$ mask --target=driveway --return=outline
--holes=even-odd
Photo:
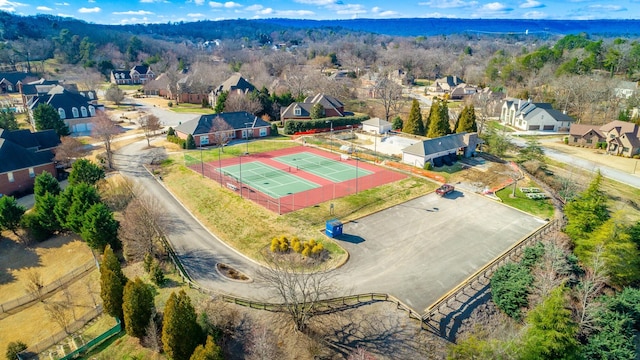
[[[338,278],[343,285],[354,284],[346,290],[354,293],[379,292],[392,294],[420,313],[439,298],[486,264],[498,256],[516,242],[544,224],[542,220],[473,193],[465,193],[457,191],[442,198],[433,193],[344,225],[343,230],[344,235],[338,239],[338,243],[350,252],[350,260],[339,271]]]

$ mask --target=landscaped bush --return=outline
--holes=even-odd
[[[355,116],[337,117],[330,117],[311,120],[287,120],[284,127],[284,133],[290,135],[300,132],[303,132],[316,129],[325,129],[330,128],[332,121],[334,129],[346,126],[347,125],[354,125],[362,123],[362,121],[366,120],[370,117],[366,115],[353,115]]]
[[[174,135],[167,135],[167,141],[177,144],[182,148],[185,148],[186,141]]]
[[[323,244],[317,242],[313,239],[305,242],[296,237],[291,238],[291,240],[284,236],[280,236],[279,238],[273,238],[271,242],[270,249],[273,252],[283,253],[284,254],[289,253],[292,251],[300,254],[306,257],[314,256],[318,256],[322,254],[324,250]]]
[[[524,307],[528,306],[528,296],[534,280],[529,268],[521,264],[515,263],[509,263],[496,270],[492,277],[490,282],[493,301],[499,309],[512,318],[519,319],[521,315],[520,309]]]

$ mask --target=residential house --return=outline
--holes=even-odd
[[[199,117],[183,123],[175,128],[176,135],[181,138],[186,140],[189,134],[193,136],[197,147],[222,143],[223,144],[228,140],[267,137],[270,133],[271,124],[245,111],[240,112],[234,112],[202,115]],[[225,123],[218,125],[216,118],[219,118]],[[221,130],[217,130],[216,127],[220,127],[224,128],[222,135],[220,134]]]
[[[33,133],[28,130],[17,130],[11,131],[0,129],[0,174],[0,194],[13,195],[20,195],[31,191],[34,184],[34,178],[45,170],[56,177],[56,167],[54,161],[54,155],[52,151],[60,142],[58,137],[54,130],[46,130]]]
[[[596,147],[598,143],[601,143],[605,141],[605,135],[600,131],[599,126],[588,125],[582,124],[572,124],[569,131],[568,144],[574,146],[580,146],[594,148]]]
[[[39,94],[34,98],[29,105],[29,113],[32,123],[34,123],[33,114],[33,110],[41,104],[47,104],[56,109],[61,118],[69,128],[72,134],[78,134],[90,132],[92,127],[92,122],[96,114],[96,105],[89,101],[91,100],[79,93],[71,92],[58,84],[50,89],[46,94]]]
[[[179,79],[176,86],[177,91],[176,102],[181,103],[202,104],[203,100],[209,102],[209,94],[211,91],[211,87],[206,87],[197,79],[195,75],[191,74]]]
[[[362,129],[364,132],[368,132],[376,134],[385,134],[392,130],[392,123],[378,118],[373,118],[362,122]]]
[[[478,87],[472,85],[464,84],[465,83],[455,86],[449,93],[449,99],[456,100],[460,100],[465,98],[466,97],[471,96],[475,94],[479,91]]]
[[[344,104],[334,97],[320,93],[312,97],[308,97],[301,103],[296,102],[289,105],[288,107],[281,111],[281,118],[283,123],[288,120],[310,120],[312,109],[316,104],[321,104],[324,110],[324,117],[343,117],[347,115],[344,109]]]
[[[209,94],[209,104],[214,107],[218,98],[223,92],[228,92],[230,96],[233,93],[242,94],[246,94],[255,90],[255,86],[253,85],[244,78],[239,73],[235,73],[217,87],[212,90]]]
[[[457,133],[436,138],[424,140],[407,147],[402,150],[402,162],[421,168],[423,168],[426,163],[430,163],[434,166],[438,167],[444,164],[451,164],[457,160],[457,156],[461,155],[465,157],[470,157],[474,155],[479,141],[476,133]]]
[[[155,79],[155,74],[150,67],[142,65],[137,65],[129,70],[111,70],[111,83],[119,85],[129,85],[144,84]]]
[[[154,79],[148,82],[143,86],[143,90],[145,95],[152,95],[159,96],[170,99],[174,98],[171,93],[170,80],[165,72]]]
[[[638,83],[637,82],[625,81],[620,81],[614,91],[616,97],[624,99],[628,99],[633,96],[635,92],[636,92],[638,87]]]
[[[436,93],[450,93],[455,88],[466,83],[460,78],[456,76],[446,76],[446,77],[435,80],[433,84],[428,87],[428,91]]]
[[[536,131],[540,130],[547,131],[567,131],[576,120],[560,111],[553,109],[551,103],[534,103],[529,100],[511,99],[507,99],[503,104],[500,117],[500,121],[504,124],[509,125],[521,130],[530,131]]]
[[[2,72],[0,75],[0,93],[16,93],[20,91],[20,86],[25,83],[36,80],[38,78],[36,75],[26,72]]]

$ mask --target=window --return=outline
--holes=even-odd
[[[295,107],[297,108],[294,108],[294,115],[299,116],[301,115],[301,109],[299,107]]]
[[[578,142],[578,138],[574,137],[573,140],[574,143],[577,143]]]
[[[262,137],[268,136],[267,135],[267,129],[265,128],[260,128],[259,132],[259,136]]]
[[[35,172],[33,167],[30,167],[29,170],[29,174],[30,178],[34,178],[35,176]]]
[[[248,136],[248,131],[246,130],[242,130],[242,138],[247,138]]]
[[[14,177],[13,172],[9,172],[7,173],[8,179],[8,181],[12,183],[15,181]]]
[[[87,109],[83,106],[82,105],[81,110],[82,117],[87,117]]]
[[[91,106],[89,106],[89,112],[91,116],[95,116],[95,107]]]
[[[627,147],[623,147],[623,148],[622,152],[625,153],[629,152],[629,148]]]
[[[200,143],[201,147],[203,145],[208,145],[209,143],[209,139],[208,135],[203,135],[205,136],[200,136]]]
[[[94,98],[94,93],[90,91],[90,92],[87,93],[89,99],[93,100]]]
[[[74,118],[78,118],[79,117],[79,113],[77,108],[75,107],[72,108],[72,113]]]
[[[63,108],[59,108],[58,111],[59,115],[61,119],[65,119],[66,117],[65,110]]]
[[[586,143],[588,144],[592,144],[593,142],[593,140],[591,139],[587,139]]]

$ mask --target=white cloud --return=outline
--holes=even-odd
[[[337,14],[341,15],[345,15],[362,14],[367,12],[363,5],[355,4],[339,5],[336,4],[332,5],[326,6],[328,9],[336,11]]]
[[[509,10],[507,6],[501,3],[497,2],[492,2],[494,3],[489,3],[484,5],[482,8],[483,10],[492,11],[504,11]]]
[[[474,7],[479,3],[476,1],[452,0],[450,1],[437,1],[421,2],[417,4],[424,6],[428,6],[434,8],[439,8],[444,9],[451,8]]]
[[[450,14],[445,14],[437,12],[432,12],[434,13],[428,13],[423,15],[422,17],[431,18],[458,18],[458,16]]]
[[[53,11],[53,9],[45,6],[38,6],[36,9],[39,11]]]
[[[219,8],[224,7],[224,4],[222,3],[211,1],[209,2],[209,6],[215,8]]]
[[[55,3],[56,6],[69,6],[70,4],[66,2],[62,2],[64,3]]]
[[[205,15],[201,13],[189,13],[188,12],[187,17],[194,18],[201,18],[205,17]]]
[[[147,11],[141,10],[137,10],[139,11],[132,11],[118,12],[114,12],[111,14],[118,15],[140,15],[138,16],[147,15],[151,15],[155,13]]]
[[[93,0],[88,0],[89,3],[94,3],[97,1]]]
[[[339,3],[335,0],[293,0],[297,3],[312,5],[319,6],[324,6]]]
[[[547,18],[547,14],[543,12],[537,11],[531,11],[524,14],[523,13],[523,18],[526,19],[542,19]]]
[[[258,10],[258,14],[263,15],[268,15],[274,13],[274,10],[271,8],[266,8],[259,11]]]
[[[132,17],[132,18],[120,20],[120,24],[135,24],[146,23],[150,23],[149,19],[146,17],[140,18]]]
[[[274,12],[276,16],[288,17],[289,16],[293,17],[296,16],[300,17],[307,16],[311,16],[316,14],[312,11],[304,10],[278,10]]]
[[[193,2],[198,6],[200,6],[204,4],[204,0],[194,0]]]
[[[258,4],[255,4],[245,7],[246,12],[247,11],[258,11],[263,9],[263,6]]]
[[[224,5],[225,8],[230,8],[241,7],[242,5],[238,3],[232,2],[234,1],[228,1],[230,2],[225,2]]]
[[[377,7],[373,7],[371,10],[372,13],[377,13],[381,11],[381,9],[380,8],[376,6]]]
[[[169,1],[165,0],[140,0],[141,3],[169,3]]]
[[[14,12],[16,11],[16,7],[20,7],[27,6],[27,4],[26,4],[4,0],[0,0],[0,10],[6,11],[9,12]]]
[[[88,8],[83,7],[79,9],[78,8],[78,12],[83,13],[98,13],[102,10],[98,7]]]
[[[383,11],[377,14],[377,15],[381,17],[387,17],[394,16],[398,15],[398,12],[394,11]]]
[[[626,11],[627,9],[619,5],[608,5],[594,4],[596,5],[591,5],[587,7],[591,10],[602,11],[615,11],[613,12],[622,11]]]
[[[73,15],[61,13],[58,13],[57,16],[62,17],[75,18],[75,16]]]
[[[545,7],[545,5],[535,0],[526,0],[526,2],[521,4],[520,7],[521,8],[540,8]]]

